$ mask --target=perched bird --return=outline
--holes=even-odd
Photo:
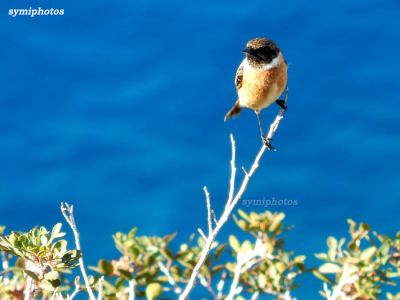
[[[254,38],[247,43],[246,48],[242,51],[245,53],[245,57],[239,66],[236,73],[235,80],[235,84],[238,95],[238,99],[234,105],[225,116],[224,121],[239,114],[244,106],[255,111],[260,129],[261,138],[271,151],[273,149],[268,139],[264,136],[260,117],[260,111],[275,102],[281,107],[286,110],[287,108],[284,100],[278,100],[285,88],[287,81],[287,64],[279,48],[272,40],[264,38]]]

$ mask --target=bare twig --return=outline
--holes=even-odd
[[[206,235],[204,233],[201,228],[198,228],[198,231],[203,239],[204,239],[205,242],[207,239]]]
[[[73,232],[76,246],[77,250],[81,252],[81,256],[79,260],[79,263],[83,279],[88,293],[91,300],[95,300],[96,299],[93,292],[92,288],[90,286],[89,280],[85,269],[82,252],[80,242],[79,232],[78,232],[73,213],[73,205],[69,205],[68,203],[61,203],[61,211],[68,224],[69,224]]]
[[[350,267],[349,267],[348,263],[344,264],[343,269],[341,276],[339,280],[339,283],[330,290],[329,289],[326,283],[325,282],[323,286],[327,299],[328,300],[338,300],[336,299],[350,300],[353,298],[352,297],[346,294],[343,290],[344,286],[348,284],[354,284],[359,279],[355,269]]]
[[[104,276],[102,276],[99,278],[98,285],[98,295],[97,300],[102,300],[103,296],[103,290]]]
[[[242,275],[242,270],[243,262],[239,262],[239,259],[234,270],[234,275],[228,296],[227,295],[226,300],[232,300],[234,296],[238,294],[238,285],[240,277],[241,273]]]
[[[246,169],[242,166],[242,170],[245,176],[248,176],[248,173]]]
[[[252,251],[246,254],[247,255],[238,254],[237,259],[237,263],[234,270],[234,275],[231,286],[228,296],[224,299],[228,300],[232,300],[239,292],[242,288],[238,286],[241,275],[260,263],[265,260],[266,254],[266,250],[265,245],[261,239],[258,239]]]
[[[215,214],[214,210],[211,210],[212,218],[214,222],[215,225],[219,224],[218,223],[218,221]]]
[[[129,293],[128,300],[135,300],[135,282],[133,278],[132,280],[130,280],[128,284],[129,284]]]
[[[175,280],[172,276],[170,272],[166,266],[161,262],[158,263],[161,272],[166,276],[170,285],[172,286],[173,290],[176,294],[180,294],[182,290],[181,289],[177,284]]]
[[[35,261],[35,260],[31,255],[30,257],[25,259],[25,269],[31,273],[37,275],[35,276],[40,277],[44,276],[44,271],[46,267],[40,262]],[[27,275],[26,285],[24,291],[24,300],[28,300],[33,299],[37,296],[38,288],[37,282],[31,276],[27,274],[26,277]]]
[[[50,296],[50,300],[55,300],[53,299],[62,300],[64,299],[60,292],[59,293],[59,288],[56,288],[51,297]],[[46,295],[43,295],[42,298],[42,300],[46,300],[47,299]],[[70,299],[68,297],[68,295],[66,299]]]
[[[217,296],[212,288],[210,280],[207,280],[204,275],[200,274],[199,277],[201,285],[205,287],[212,297],[213,299],[217,299]]]
[[[2,264],[2,268],[4,271],[8,270],[9,266],[9,263],[10,255],[3,251],[0,251],[1,258]],[[6,271],[5,273],[5,277],[8,278],[9,276]]]
[[[29,276],[27,274],[27,278],[26,285],[24,291],[24,300],[29,300],[34,298],[34,284],[33,279]]]
[[[234,196],[234,192],[236,173],[236,164],[235,166],[236,158],[236,147],[234,138],[232,134],[230,134],[230,138],[232,146],[232,154],[230,165],[231,163],[231,172],[230,183],[229,194],[227,202],[227,206],[228,204],[229,206],[232,201]]]
[[[207,212],[208,230],[210,232],[212,232],[212,215],[210,199],[210,195],[208,190],[206,186],[203,188],[205,193],[206,199],[207,208]]]
[[[77,295],[80,290],[80,284],[79,280],[76,279],[75,282],[75,288],[73,293],[68,297],[67,296],[67,300],[73,300],[73,298]]]
[[[236,171],[235,163],[236,149],[235,140],[231,134],[232,159],[231,162],[231,176],[229,194],[225,208],[220,218],[217,222],[215,228],[209,231],[198,261],[193,270],[189,280],[184,290],[178,299],[183,300],[187,299],[189,294],[193,288],[196,279],[211,249],[213,243],[216,237],[223,226],[228,220],[231,215],[233,210],[241,198],[245,191],[252,176],[255,172],[263,155],[268,148],[264,143],[256,156],[256,157],[248,173],[243,167],[244,177],[239,189],[236,194],[234,194],[235,186],[234,188]],[[280,123],[283,118],[284,109],[280,109],[277,115],[271,125],[267,135],[267,139],[271,140],[277,130]],[[209,202],[209,198],[206,193],[207,208],[209,212],[211,211]],[[288,99],[288,90],[287,88],[285,98],[285,104]],[[208,216],[210,220],[210,214]]]
[[[222,274],[220,281],[218,282],[217,289],[217,299],[222,299],[223,294],[223,290],[225,283],[227,275],[225,271]]]
[[[252,296],[250,300],[257,300],[259,296],[259,292],[257,292],[259,291],[255,292]]]

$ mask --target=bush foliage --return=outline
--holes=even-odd
[[[298,277],[307,272],[312,272],[321,282],[321,296],[328,299],[377,299],[400,300],[400,293],[394,294],[395,279],[400,276],[400,234],[394,237],[379,234],[371,230],[367,224],[349,220],[349,239],[328,237],[326,252],[315,254],[322,264],[313,267],[305,265],[306,257],[289,251],[285,246],[285,234],[290,228],[283,223],[285,214],[268,211],[261,213],[238,211],[234,219],[237,225],[245,234],[243,239],[231,234],[225,243],[215,242],[211,252],[200,272],[196,292],[208,299],[293,299],[293,291],[298,288]],[[193,234],[186,242],[174,247],[176,235],[172,234],[161,237],[138,235],[137,227],[126,233],[117,232],[112,238],[120,256],[112,260],[100,259],[97,265],[90,267],[92,275],[88,277],[93,290],[102,289],[102,297],[107,300],[140,298],[149,299],[173,299],[178,297],[188,280],[198,259],[205,240]],[[24,299],[29,279],[33,284],[35,290],[32,299],[73,299],[75,290],[79,290],[78,299],[87,299],[85,287],[74,269],[79,265],[80,251],[70,248],[58,223],[50,231],[43,227],[36,227],[28,232],[7,232],[5,227],[0,227],[0,247],[2,258],[2,267],[0,275],[0,299]]]

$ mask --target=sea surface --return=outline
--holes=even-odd
[[[0,222],[12,230],[25,230],[35,225],[51,226],[63,220],[59,209],[60,201],[66,201],[75,205],[75,216],[80,230],[85,258],[88,264],[95,264],[99,258],[117,256],[111,237],[113,233],[139,227],[139,234],[157,235],[178,232],[177,243],[186,241],[190,233],[206,225],[206,209],[202,186],[208,185],[216,214],[221,213],[228,192],[230,151],[229,133],[233,133],[237,144],[237,166],[249,168],[261,144],[255,114],[247,109],[235,120],[224,123],[222,118],[237,98],[233,80],[246,42],[253,37],[266,36],[278,43],[289,64],[289,109],[273,141],[278,152],[266,153],[244,196],[245,200],[294,199],[297,205],[253,206],[238,205],[243,210],[261,212],[267,209],[286,212],[286,223],[295,226],[286,236],[288,249],[307,256],[308,266],[315,266],[317,262],[312,254],[326,250],[326,236],[347,236],[347,218],[367,222],[380,232],[395,234],[400,228],[400,99],[399,95],[400,45],[400,2],[391,0],[287,1],[129,1],[5,0],[0,3]],[[321,282],[307,274],[295,294],[300,299],[320,299]],[[9,8],[63,8],[64,16],[8,16]],[[274,117],[279,107],[272,106],[261,114],[266,127]],[[231,221],[218,238],[225,242],[229,234],[238,232]]]

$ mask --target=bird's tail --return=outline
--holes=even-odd
[[[224,122],[225,122],[230,118],[239,115],[242,110],[243,107],[239,104],[239,98],[235,103],[234,105],[228,112],[225,116],[224,118]]]

